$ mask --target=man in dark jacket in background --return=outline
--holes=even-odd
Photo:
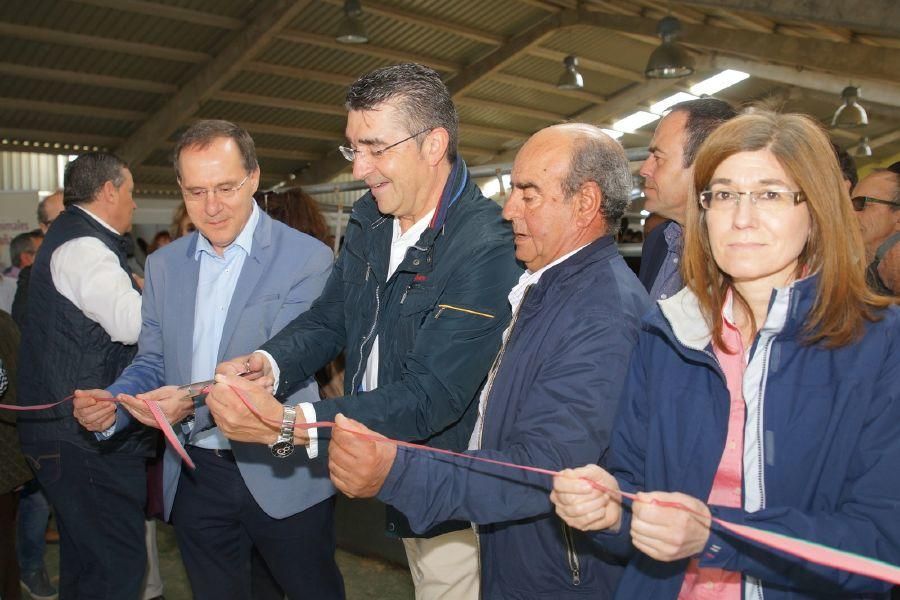
[[[603,462],[629,358],[639,330],[640,317],[651,307],[648,295],[618,252],[614,241],[617,225],[629,202],[631,178],[626,157],[620,145],[591,125],[569,124],[547,128],[534,135],[518,154],[512,172],[513,191],[504,208],[504,217],[513,223],[517,257],[529,268],[509,294],[514,316],[481,396],[478,420],[470,444],[470,455],[557,471],[585,460]],[[553,513],[546,491],[552,486],[548,476],[401,448],[357,436],[352,431],[373,434],[367,428],[339,416],[330,451],[330,469],[335,485],[349,496],[375,496],[404,511],[415,529],[425,529],[444,519],[467,519],[477,524],[480,542],[482,590],[484,598],[609,598],[615,589],[621,568],[578,533],[567,528]]]
[[[370,191],[353,206],[342,251],[319,300],[254,354],[219,365],[218,373],[235,374],[248,368],[257,382],[230,376],[227,382],[250,396],[260,412],[290,432],[294,417],[265,388],[274,382],[280,399],[345,349],[347,366],[343,396],[307,406],[320,422],[342,412],[392,436],[452,450],[465,450],[476,418],[478,394],[510,316],[506,296],[521,271],[514,258],[511,230],[501,217],[499,206],[482,195],[457,152],[458,114],[438,73],[420,65],[406,64],[379,69],[360,78],[347,92],[347,146],[339,150],[353,165],[353,177],[365,181]],[[478,568],[474,536],[467,522],[446,523],[417,538],[399,513],[388,510],[388,531],[403,538],[418,599],[478,599]],[[291,438],[252,415],[227,385],[217,385],[206,401],[221,431],[233,440],[273,444],[317,444],[317,431],[297,428]]]
[[[646,237],[643,245],[639,277],[654,301],[667,298],[680,290],[684,286],[680,274],[680,261],[683,245],[682,225],[685,221],[688,202],[697,202],[697,198],[689,198],[694,159],[701,144],[717,127],[737,114],[729,104],[716,98],[703,98],[675,104],[659,122],[649,146],[650,155],[640,167],[640,174],[644,179],[645,209],[670,221],[655,227]]]
[[[26,406],[60,401],[77,389],[104,388],[112,383],[134,356],[141,325],[141,296],[126,264],[126,233],[131,227],[134,207],[132,175],[126,165],[114,155],[93,152],[82,155],[65,167],[65,209],[48,233],[32,267],[19,365],[19,402]],[[125,436],[103,444],[73,418],[73,405],[64,403],[51,409],[20,415],[17,423],[22,445],[55,512],[60,530],[60,595],[65,598],[137,598],[142,591],[146,560],[144,539],[145,459],[155,453],[157,435],[151,429]]]

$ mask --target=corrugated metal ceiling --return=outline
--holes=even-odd
[[[472,83],[455,96],[462,122],[461,143],[470,163],[508,161],[524,136],[548,124],[564,121],[611,101],[616,109],[603,125],[666,95],[649,93],[640,73],[653,47],[655,21],[670,10],[687,24],[701,24],[711,33],[748,28],[759,33],[761,44],[791,38],[802,55],[804,41],[829,41],[837,49],[898,52],[900,37],[896,24],[873,30],[850,23],[835,25],[834,15],[810,15],[810,22],[691,4],[686,0],[589,0],[581,6],[607,19],[632,18],[638,29],[576,25],[553,30],[527,44],[517,40],[556,15],[580,18],[570,0],[385,0],[362,3],[370,40],[368,45],[344,46],[333,41],[343,17],[341,0],[301,1],[303,8],[283,25],[263,32],[251,41],[263,41],[256,54],[239,62],[239,70],[220,69],[209,77],[212,88],[197,87],[195,78],[217,55],[241,42],[240,33],[279,6],[272,0],[8,0],[0,4],[0,139],[21,149],[24,141],[61,142],[58,152],[69,153],[75,139],[109,144],[112,150],[130,140],[144,123],[160,114],[177,114],[181,127],[198,118],[225,118],[249,125],[257,142],[267,179],[294,173],[341,173],[334,147],[342,139],[345,121],[341,107],[347,83],[371,69],[405,60],[425,61],[438,67],[453,92],[461,81]],[[773,95],[786,107],[827,119],[839,102],[836,89],[855,79],[845,66],[820,56],[764,57],[753,44],[734,52],[694,38],[691,48],[716,59],[751,60],[756,75],[722,94],[736,103]],[[865,131],[835,132],[837,142],[851,147],[862,134],[879,141],[875,157],[860,162],[883,161],[900,153],[900,68],[895,77],[860,80],[872,123]],[[166,165],[176,128],[160,132],[142,148],[136,165],[151,165],[140,188],[171,191],[171,175],[159,168]],[[562,93],[553,88],[562,71],[561,56],[579,55],[586,84],[583,92]],[[785,76],[784,65],[808,70],[814,61],[822,82],[795,83]],[[653,124],[621,138],[625,146],[647,144]],[[177,112],[170,101],[178,91],[196,89],[184,105],[195,109]],[[674,84],[673,91],[684,89],[714,71],[703,71]],[[866,90],[874,88],[881,103],[867,100]],[[290,153],[314,157],[290,159]],[[473,71],[482,75],[468,82]]]

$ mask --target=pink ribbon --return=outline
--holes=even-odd
[[[885,562],[800,539],[744,525],[734,523],[712,516],[711,521],[731,533],[765,546],[820,565],[900,585],[900,567]],[[555,477],[560,473],[556,471],[491,459],[353,431],[343,430],[376,443],[383,443],[465,459]],[[168,442],[189,468],[194,469],[194,465],[156,401],[143,400]],[[635,502],[639,502],[635,494],[612,490],[590,479],[582,478],[596,489],[609,494],[618,501],[625,498]],[[237,388],[231,387],[249,411],[262,421],[277,426],[282,423],[264,417],[248,399]],[[61,401],[53,403],[26,407],[0,404],[0,409],[27,411],[52,408],[75,397],[69,396]],[[682,510],[704,519],[704,515],[680,503],[652,500],[656,504]],[[294,428],[302,429],[323,428],[336,428],[335,422],[320,421],[309,423],[297,423]],[[97,400],[118,401],[113,398],[97,398]]]

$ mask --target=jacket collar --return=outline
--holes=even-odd
[[[672,340],[689,349],[704,351],[711,345],[711,331],[700,309],[698,297],[686,287],[672,297],[657,302],[661,311],[652,313],[647,319],[647,324],[658,329]],[[806,319],[815,301],[818,279],[815,274],[796,281],[785,287],[774,289],[770,298],[768,326],[777,329],[778,335],[794,337],[801,335]],[[770,318],[774,315],[779,315],[774,324]]]
[[[605,235],[593,241],[569,258],[547,270],[529,294],[529,304],[534,307],[539,307],[541,302],[548,291],[556,287],[568,278],[578,275],[591,264],[599,262],[607,262],[620,255],[613,236]]]
[[[450,209],[460,197],[470,179],[467,167],[463,159],[459,157],[454,162],[438,203],[428,230],[423,234],[423,238],[429,235],[429,230],[439,230],[443,227]],[[364,228],[377,228],[390,221],[393,217],[380,213],[370,190],[355,204],[351,214]],[[431,239],[436,236],[432,234]]]

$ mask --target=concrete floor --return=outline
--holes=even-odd
[[[343,574],[348,600],[378,599],[383,600],[412,600],[414,596],[412,584],[408,570],[394,563],[379,559],[362,557],[343,550],[337,550],[337,561]],[[164,592],[166,600],[190,600],[191,596],[190,587],[181,561],[172,527],[163,523],[158,523],[158,546],[161,572],[164,583]],[[48,544],[46,558],[48,571],[55,584],[58,580],[59,547],[55,544]],[[23,591],[23,599],[29,595]]]

